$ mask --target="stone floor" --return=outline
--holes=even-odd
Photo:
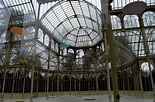
[[[61,96],[57,96],[59,97],[55,96],[55,97],[53,96],[49,96],[48,100],[46,97],[33,98],[33,102],[89,102],[87,101],[92,102],[109,102],[109,99],[107,95],[101,95],[85,96],[80,95],[74,96],[68,95],[65,95]],[[121,95],[120,102],[153,102],[153,99],[144,99],[137,97],[131,96],[127,96],[123,95],[122,97]],[[20,99],[18,99],[4,99],[4,101],[2,102],[17,102],[15,101]],[[30,102],[30,99],[23,99],[24,102]],[[84,100],[86,99],[93,99],[91,100]],[[112,101],[110,102],[113,102],[113,98]]]

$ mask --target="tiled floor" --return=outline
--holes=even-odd
[[[84,96],[78,95],[80,96],[76,95],[78,96],[63,95],[65,96],[54,97],[50,96],[49,99],[45,98],[46,97],[33,98],[33,102],[89,102],[87,101],[92,102],[110,102],[107,100],[109,100],[107,95],[103,95],[89,96]],[[138,97],[128,96],[122,96],[121,95],[120,102],[153,102],[153,99],[143,99]],[[15,101],[19,99],[4,99],[4,102],[17,102]],[[22,101],[27,102],[31,101],[29,100],[31,99],[25,99]],[[84,100],[86,99],[96,99],[94,100]],[[113,98],[112,101],[113,102]]]

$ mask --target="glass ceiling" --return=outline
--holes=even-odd
[[[39,26],[40,28],[39,35],[42,30],[43,36],[39,36],[39,38],[42,37],[43,41],[43,44],[38,44],[48,46],[50,40],[52,43],[52,39],[56,39],[58,44],[55,46],[52,45],[50,46],[58,52],[58,48],[60,43],[65,43],[73,47],[83,48],[87,47],[91,47],[101,43],[103,39],[103,35],[100,14],[101,7],[100,0],[90,0],[70,1],[64,0],[60,2],[51,2],[42,4],[39,6],[38,0],[0,0],[0,4],[4,4],[0,6],[0,11],[2,14],[0,17],[1,27],[4,26],[8,25],[3,23],[6,21],[8,22],[7,16],[10,16],[9,26],[26,26],[26,23],[29,28],[32,24],[34,28],[35,22],[37,18],[37,14],[39,13]],[[143,38],[141,34],[141,30],[140,23],[137,15],[126,15],[122,18],[116,14],[112,15],[111,14],[111,18],[113,33],[117,41],[115,42],[116,52],[116,57],[119,65],[129,62],[136,56],[145,56]],[[155,28],[154,30],[155,24],[154,20],[155,14],[153,9],[150,11],[146,11],[142,16],[144,24],[144,28],[148,46],[151,53],[155,53],[155,41],[154,43],[155,35]],[[115,0],[111,5],[114,12],[118,12],[123,7],[127,4],[136,0]],[[147,3],[147,6],[152,7],[155,5],[155,0],[138,0],[143,1]],[[7,7],[11,14],[3,14],[3,10],[4,6]],[[7,38],[7,36],[5,37],[2,31],[0,37],[2,43],[2,40]],[[47,56],[40,55],[45,62],[47,62]],[[42,48],[39,46],[37,50],[40,48],[42,50],[43,48],[46,52],[46,47]],[[28,35],[28,36],[36,34],[35,33],[35,28],[33,33]],[[33,41],[29,44],[32,48]],[[124,37],[127,40],[124,44]],[[44,35],[48,36],[47,39]],[[40,13],[38,11],[40,7]],[[42,52],[44,51],[39,51]]]
[[[15,26],[19,25],[22,26],[24,22],[25,23],[31,22],[35,20],[35,13],[34,8],[32,4],[31,0],[1,0],[11,13],[10,24],[11,25],[17,25]]]
[[[101,8],[100,4],[100,0],[80,0],[80,2],[78,1],[71,1],[51,2],[43,4],[40,5],[40,7],[39,18],[42,25],[43,26],[49,31],[54,39],[57,39],[58,43],[65,43],[71,46],[76,47],[88,47],[96,45],[102,41],[103,37],[103,35],[101,25],[101,20],[100,16],[101,14],[100,10]],[[35,0],[1,0],[4,4],[12,12],[10,20],[11,20],[10,25],[19,25],[23,26],[22,24],[28,23],[36,20],[36,16],[38,13],[39,3]],[[125,1],[113,0],[115,1],[111,4],[113,10],[120,8],[121,8],[125,5],[136,0],[123,0]],[[146,2],[148,6],[154,4],[155,2],[154,0],[141,0],[145,2]],[[20,19],[23,17],[25,19]]]
[[[101,12],[94,6],[88,2],[86,1],[80,1],[82,2],[76,1],[64,1],[56,4],[52,7],[42,16],[40,20],[43,26],[45,26],[51,33],[56,39],[60,41],[60,43],[65,43],[71,46],[76,47],[92,46],[95,45],[102,40],[103,37],[102,34],[101,17],[100,19]]]

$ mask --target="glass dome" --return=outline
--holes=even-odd
[[[86,1],[63,1],[57,3],[46,12],[45,13],[41,18],[40,20],[42,25],[45,26],[46,29],[49,30],[54,37],[55,38],[61,43],[65,43],[71,46],[76,47],[82,47],[91,46],[95,45],[103,39],[101,23],[101,13],[98,9],[97,7]]]
[[[2,86],[2,94],[0,98],[3,99],[3,94],[10,95],[10,97],[14,99],[14,92],[18,97],[27,98],[28,93],[31,93],[30,96],[31,101],[34,96],[35,95],[39,96],[44,94],[45,96],[52,95],[63,95],[67,93],[71,95],[77,92],[81,93],[81,95],[88,94],[89,95],[94,93],[99,94],[103,91],[107,94],[108,89],[115,90],[111,85],[116,85],[118,80],[118,87],[120,91],[128,91],[135,95],[133,92],[138,92],[137,96],[142,96],[141,92],[148,92],[152,91],[153,87],[151,76],[152,66],[154,67],[154,61],[150,55],[155,53],[155,4],[155,0],[109,0],[110,1],[114,1],[108,5],[104,4],[109,2],[106,0],[0,0],[0,42],[0,80],[0,86]],[[135,1],[143,1],[147,3],[146,10],[140,15],[125,15],[121,12],[124,6]],[[13,27],[20,27],[27,30],[29,34],[21,35],[13,34],[10,29]],[[101,20],[102,17],[108,17],[109,22]],[[105,10],[107,6],[109,7],[110,15]],[[5,13],[10,10],[10,13]],[[110,47],[111,43],[114,46]],[[112,50],[109,48],[115,48]]]
[[[25,28],[29,31],[29,34],[22,36],[13,35],[13,37],[10,42],[11,43],[13,42],[14,44],[10,52],[10,62],[18,64],[17,60],[21,57],[22,48],[24,54],[22,54],[27,56],[27,59],[31,59],[33,55],[34,47],[35,46],[36,55],[34,56],[37,58],[36,65],[41,67],[45,69],[49,66],[51,70],[57,70],[59,66],[65,62],[70,63],[66,61],[68,57],[67,54],[68,49],[72,49],[74,54],[73,60],[75,59],[76,64],[80,66],[86,62],[90,61],[85,61],[81,56],[88,53],[84,52],[87,50],[91,52],[90,54],[95,58],[97,65],[95,66],[101,66],[104,70],[106,57],[105,55],[106,43],[104,35],[105,33],[102,27],[102,22],[101,17],[102,13],[100,0],[96,1],[90,0],[83,0],[75,1],[69,0],[57,1],[40,4],[39,5],[38,0],[1,0],[2,2],[8,9],[11,12],[9,24],[9,28],[13,26],[19,26]],[[153,19],[154,19],[154,9],[153,7],[154,1],[146,2],[148,6],[146,10],[141,16],[144,24],[144,28],[140,27],[141,23],[139,20],[140,17],[136,15],[122,15],[121,9],[126,5],[131,2],[136,1],[134,0],[129,1],[127,0],[119,2],[119,0],[115,0],[111,4],[112,9],[111,14],[112,33],[115,40],[114,42],[116,57],[116,64],[119,66],[127,64],[132,61],[137,57],[141,57],[146,56],[144,43],[142,34],[142,30],[146,31],[145,32],[146,42],[148,46],[147,50],[151,53],[155,52],[154,42],[155,34],[154,27],[155,23]],[[5,50],[7,51],[8,45],[4,42],[9,42],[9,38],[11,34],[8,32],[1,32],[1,48],[5,46]],[[67,50],[63,52],[60,47],[61,44],[66,44],[69,46]],[[2,57],[1,61],[4,62],[5,55],[3,50]],[[76,53],[78,50],[82,50],[83,54],[79,55]],[[6,14],[5,16],[1,17],[4,23]],[[50,49],[48,53],[47,49]],[[50,57],[48,60],[48,55]],[[94,67],[92,62],[93,69]],[[0,7],[3,8],[3,6]]]

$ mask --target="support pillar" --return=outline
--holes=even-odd
[[[109,51],[109,55],[111,64],[112,80],[113,90],[113,94],[114,102],[119,102],[120,96],[118,91],[118,87],[117,72],[116,63],[115,52],[113,51],[115,51],[114,47],[115,49],[114,44],[114,40],[113,42],[114,37],[112,31],[111,21],[110,16],[110,9],[108,9],[110,5],[108,1],[110,0],[101,0],[101,4],[102,14],[103,12],[102,17],[102,24],[103,28],[105,25],[106,32],[108,39]]]

